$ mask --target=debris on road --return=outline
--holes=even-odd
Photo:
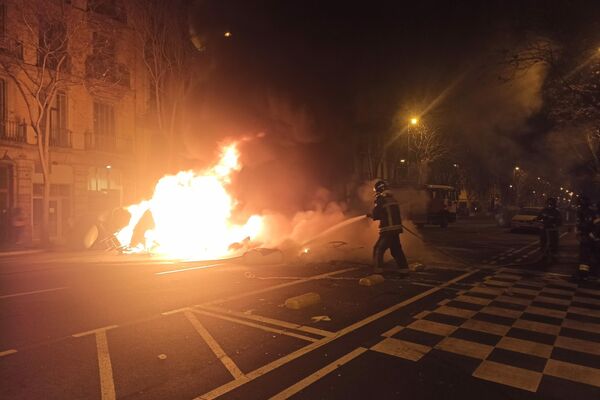
[[[369,286],[374,286],[381,283],[385,281],[384,277],[382,275],[378,274],[374,274],[360,279],[359,281],[359,285],[364,286],[371,287]]]
[[[311,321],[313,322],[330,321],[331,321],[331,318],[329,316],[323,315],[319,315],[321,316],[315,316],[311,317]]]
[[[285,307],[289,309],[297,310],[321,303],[321,299],[319,294],[314,292],[309,292],[298,296],[286,299],[285,303]]]

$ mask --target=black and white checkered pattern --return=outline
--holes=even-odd
[[[600,290],[582,288],[578,284],[544,275],[531,275],[518,270],[501,269],[470,288],[459,290],[454,298],[443,300],[433,309],[419,313],[408,323],[396,327],[383,335],[387,337],[370,349],[417,362],[433,352],[444,352],[474,360],[472,373],[474,377],[533,392],[537,392],[544,379],[558,379],[585,385],[593,390],[600,389]]]

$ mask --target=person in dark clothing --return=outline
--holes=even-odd
[[[400,209],[397,201],[391,192],[387,183],[383,180],[379,180],[374,184],[375,198],[375,205],[370,216],[374,221],[379,221],[379,237],[374,246],[373,252],[374,264],[374,272],[378,273],[382,272],[384,253],[389,249],[399,268],[407,267],[408,263],[401,245],[399,236],[403,231]]]
[[[580,244],[579,249],[579,258],[578,277],[584,279],[588,277],[591,269],[595,244],[593,236],[594,226],[594,221],[597,215],[591,207],[589,201],[586,197],[582,196],[579,203],[579,208],[577,214],[577,230],[579,237]]]
[[[542,253],[551,258],[558,253],[559,237],[559,229],[562,224],[562,217],[557,208],[557,202],[556,198],[547,198],[546,206],[541,212],[537,219],[542,222],[542,228],[540,232],[540,241]]]

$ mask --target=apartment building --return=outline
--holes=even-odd
[[[140,122],[144,119],[146,86],[143,65],[140,61],[125,9],[118,0],[5,0],[0,3],[0,58],[27,67],[22,70],[33,74],[42,67],[39,54],[35,47],[26,43],[41,42],[51,36],[48,32],[56,27],[32,26],[24,23],[20,15],[23,2],[30,1],[34,7],[36,1],[42,6],[70,7],[69,15],[78,15],[85,25],[69,43],[68,66],[64,73],[73,75],[71,82],[59,87],[47,112],[49,135],[49,180],[50,184],[49,227],[51,240],[61,241],[77,220],[96,215],[105,210],[134,202],[136,194],[136,139],[144,133]],[[29,242],[39,240],[42,214],[43,175],[35,132],[32,128],[27,101],[33,100],[5,71],[0,70],[0,224],[8,225],[10,215],[19,209],[26,222],[24,237]],[[39,39],[31,38],[37,32]],[[76,49],[73,43],[81,44]],[[0,240],[7,240],[5,234]]]

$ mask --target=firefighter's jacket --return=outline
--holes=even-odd
[[[401,214],[399,204],[390,191],[386,191],[375,198],[375,205],[372,212],[372,219],[380,221],[379,226],[379,231],[382,232],[396,231],[403,232]]]
[[[560,213],[556,208],[552,207],[545,207],[541,212],[539,216],[538,215],[538,220],[542,222],[543,229],[556,229],[562,225],[562,217]]]
[[[588,207],[578,209],[577,218],[577,230],[581,233],[585,235],[589,234],[593,229],[594,220],[595,214],[593,210]]]

